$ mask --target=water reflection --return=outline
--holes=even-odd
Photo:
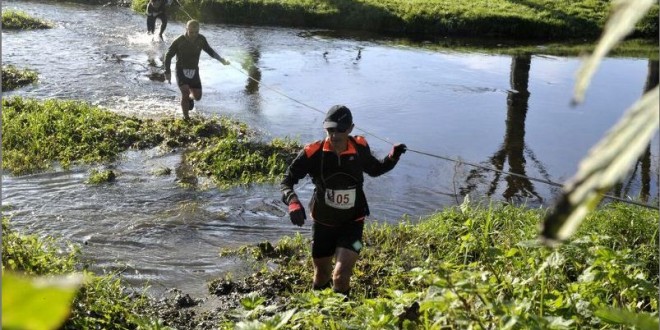
[[[247,55],[241,65],[242,69],[246,72],[247,75],[245,87],[245,95],[247,104],[247,110],[256,113],[261,112],[261,96],[259,92],[260,82],[262,78],[262,73],[259,64],[261,56],[261,46],[258,38],[255,34],[254,30],[250,29],[243,33],[243,38],[246,44],[247,50]]]
[[[507,200],[524,201],[534,197],[539,203],[543,203],[543,199],[536,190],[533,184],[527,176],[525,153],[526,151],[539,172],[549,181],[549,177],[544,166],[535,156],[533,152],[525,143],[525,123],[530,95],[528,88],[531,63],[531,55],[525,54],[512,57],[510,80],[510,89],[507,94],[507,107],[506,126],[504,141],[498,150],[489,158],[488,162],[495,170],[508,172],[502,180],[502,172],[494,172],[494,176],[488,187],[487,196],[493,196],[498,190],[499,182],[506,181],[506,187],[502,195]],[[483,168],[478,168],[470,171],[466,181],[466,186],[461,189],[461,194],[465,195],[474,191],[479,185],[478,181],[484,180],[487,170]],[[505,170],[504,166],[508,159],[509,170]]]
[[[651,142],[649,144],[643,153],[638,159],[633,168],[632,171],[627,180],[616,185],[613,190],[614,195],[621,198],[629,198],[631,190],[637,180],[638,175],[641,186],[639,190],[639,200],[644,203],[649,202],[651,187]],[[659,60],[648,60],[648,71],[643,92],[645,93],[658,86],[659,80]]]

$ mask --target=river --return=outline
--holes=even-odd
[[[377,156],[385,156],[394,142],[406,143],[410,149],[392,172],[377,178],[367,178],[365,185],[373,221],[395,223],[404,218],[415,221],[436,211],[461,202],[467,192],[474,201],[486,196],[499,201],[505,199],[535,207],[551,205],[559,189],[537,181],[492,172],[472,164],[519,173],[542,181],[563,182],[574,174],[579,162],[631,104],[642,95],[650,68],[657,70],[657,63],[644,58],[605,58],[582,104],[572,108],[570,101],[580,59],[574,57],[493,55],[449,50],[435,51],[378,40],[329,37],[315,30],[202,24],[201,32],[215,49],[233,63],[225,67],[203,53],[200,65],[204,96],[191,114],[199,116],[227,115],[245,122],[260,132],[262,138],[291,137],[303,143],[322,138],[323,113],[333,104],[344,104],[352,109],[358,134],[365,134]],[[82,258],[98,271],[119,271],[129,284],[148,284],[155,290],[177,287],[189,292],[203,292],[207,280],[243,270],[240,261],[219,257],[219,249],[270,240],[274,242],[286,234],[310,235],[309,223],[300,228],[290,225],[276,185],[259,185],[222,190],[201,182],[194,188],[178,185],[184,164],[181,154],[151,150],[127,152],[118,162],[108,165],[119,175],[115,183],[97,186],[85,184],[89,166],[16,177],[3,174],[2,193],[3,214],[11,216],[13,225],[23,232],[54,236],[81,244]],[[180,116],[177,86],[149,78],[162,70],[162,57],[170,42],[185,30],[183,22],[170,21],[163,43],[146,36],[146,18],[126,8],[16,1],[4,1],[2,7],[18,9],[55,23],[52,30],[2,32],[2,63],[38,71],[39,83],[2,94],[37,98],[79,99],[118,113],[153,118]],[[621,197],[658,196],[658,139],[656,135],[646,155],[616,193]],[[296,188],[307,201],[313,188],[308,179]],[[152,171],[163,166],[175,169],[170,176],[155,176]]]

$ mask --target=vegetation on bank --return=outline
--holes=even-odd
[[[447,37],[467,37],[547,40],[595,40],[602,31],[610,10],[611,1],[578,0],[574,1],[532,0],[522,2],[501,0],[476,0],[472,1],[450,0],[417,1],[395,0],[336,1],[294,0],[249,0],[245,1],[217,0],[200,2],[192,0],[176,0],[170,10],[172,16],[185,21],[192,17],[204,22],[219,23],[278,26],[374,32],[387,35],[437,39]],[[631,37],[658,40],[658,4],[637,25]],[[134,10],[143,13],[149,0],[134,0],[131,5]]]
[[[9,30],[16,30],[39,29],[47,29],[53,27],[52,23],[39,19],[35,18],[24,12],[11,9],[7,9],[2,11],[2,28]]]
[[[2,91],[10,91],[20,87],[34,83],[38,80],[38,76],[36,72],[32,70],[26,69],[20,69],[12,65],[2,65]]]
[[[214,305],[222,307],[207,313],[195,314],[190,297],[165,305],[125,291],[116,277],[93,277],[78,293],[64,329],[100,328],[134,328],[138,324],[147,329],[171,327],[181,329],[410,329],[468,328],[527,329],[533,328],[580,329],[616,329],[635,326],[639,329],[658,329],[658,323],[658,211],[617,203],[608,205],[589,215],[572,242],[554,249],[539,244],[536,240],[544,210],[502,205],[477,206],[466,204],[440,212],[414,224],[404,219],[399,225],[370,223],[365,230],[365,247],[356,267],[350,300],[330,291],[311,291],[312,267],[308,239],[302,236],[286,237],[273,246],[268,242],[225,251],[224,255],[251,259],[261,266],[249,277],[233,279],[227,275],[208,284]],[[8,228],[6,219],[3,223],[3,270],[24,271],[33,275],[50,273],[57,274],[73,271],[77,262],[73,252],[58,254],[53,240],[20,235]]]
[[[223,329],[270,329],[285,322],[285,329],[438,329],[442,328],[521,329],[618,329],[622,325],[635,326],[639,329],[658,329],[658,298],[657,211],[621,204],[611,204],[591,214],[572,242],[555,249],[541,245],[536,240],[544,211],[504,205],[476,207],[465,204],[460,207],[445,210],[416,224],[403,222],[398,225],[372,224],[365,230],[365,247],[356,266],[350,299],[346,300],[328,290],[321,292],[310,291],[312,268],[308,241],[300,236],[283,240],[273,247],[265,243],[227,253],[252,256],[268,264],[277,263],[276,270],[264,266],[257,280],[269,284],[267,289],[246,294],[232,313],[224,313]],[[210,284],[211,292],[223,297],[242,291],[245,283],[255,283],[257,276],[237,284],[222,278]]]
[[[566,57],[579,56],[592,53],[597,46],[592,43],[588,43],[581,41],[570,41],[545,43],[541,45],[532,41],[521,41],[486,39],[478,39],[461,38],[457,39],[446,39],[435,42],[427,43],[416,43],[409,40],[397,39],[388,41],[397,46],[404,45],[436,51],[478,53],[508,55],[513,56],[527,54],[558,56]],[[659,45],[657,40],[643,39],[630,39],[623,42],[615,47],[608,55],[608,57],[617,57],[644,58],[652,60],[659,60]]]
[[[65,275],[74,272],[83,272],[85,276],[85,281],[70,305],[70,313],[65,314],[56,324],[63,325],[58,329],[136,329],[136,321],[141,309],[146,305],[147,300],[128,293],[118,277],[111,275],[97,276],[84,270],[80,262],[80,255],[79,248],[72,244],[63,245],[52,237],[39,237],[35,235],[27,235],[17,232],[10,226],[8,218],[2,217],[2,257],[3,283],[5,283],[7,274],[32,277],[34,287],[38,288],[48,283],[48,278],[54,275]],[[14,310],[15,314],[10,316],[4,313],[2,320],[4,329],[6,322],[19,322],[22,315],[31,319],[48,318],[51,314],[50,309],[58,306],[47,306],[38,313],[27,313]],[[13,307],[12,303],[19,301],[20,295],[28,292],[17,292],[17,287],[7,287],[3,286],[3,312]],[[60,293],[52,293],[52,297],[47,298],[54,302]],[[35,320],[29,320],[34,329]],[[7,297],[17,298],[8,301]]]
[[[3,136],[2,143],[3,152],[2,167],[15,175],[26,174],[49,169],[56,163],[66,169],[75,164],[92,164],[117,160],[124,151],[131,149],[143,149],[159,147],[166,151],[176,148],[189,148],[188,158],[195,174],[212,177],[219,185],[229,185],[274,181],[284,173],[286,164],[294,157],[299,146],[293,141],[276,139],[268,143],[256,141],[254,134],[246,125],[224,117],[207,119],[194,118],[190,121],[168,118],[160,120],[144,119],[122,116],[80,101],[47,100],[43,101],[14,97],[3,100],[2,123]],[[90,182],[112,181],[115,173],[100,172],[95,174]]]

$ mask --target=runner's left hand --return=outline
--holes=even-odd
[[[404,144],[397,144],[395,145],[394,145],[390,153],[390,157],[397,160],[400,158],[401,154],[405,153],[407,149],[407,146]]]

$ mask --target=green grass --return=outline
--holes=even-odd
[[[174,3],[171,13],[175,18],[185,21],[191,16],[203,22],[258,25],[266,25],[374,32],[387,35],[437,39],[449,36],[488,38],[501,38],[519,40],[595,40],[600,34],[609,15],[610,1],[594,0],[561,1],[549,0],[529,0],[519,1],[497,0],[476,0],[472,1],[452,0],[372,0],[354,1],[344,0],[326,1],[304,0],[250,0],[244,1],[222,0],[197,1],[189,0],[180,0]],[[632,37],[658,40],[658,4],[652,9],[636,27]],[[143,13],[147,0],[132,1],[132,9]]]
[[[287,139],[275,139],[268,143],[260,143],[245,141],[237,137],[232,136],[231,138],[212,139],[204,149],[192,151],[187,155],[187,161],[196,168],[199,174],[208,174],[219,187],[226,187],[238,184],[277,182],[285,172],[287,167],[301,147],[298,143]]]
[[[593,52],[596,46],[595,44],[582,41],[551,42],[542,44],[535,42],[492,39],[481,39],[461,38],[459,39],[447,39],[431,43],[416,43],[409,40],[401,39],[395,39],[388,42],[398,45],[403,45],[435,51],[455,52],[508,55],[514,56],[527,54],[557,56],[568,57],[585,55]],[[659,56],[659,49],[657,40],[637,39],[623,40],[618,46],[608,53],[608,57],[618,57],[641,58],[653,60],[658,60]]]
[[[116,174],[111,170],[105,170],[91,169],[89,177],[87,181],[88,184],[99,184],[111,182],[115,181],[116,177]]]
[[[12,65],[2,65],[2,91],[10,91],[20,87],[34,83],[38,80],[37,72],[27,69],[19,69]]]
[[[271,283],[269,287],[281,288],[275,295],[285,296],[279,300],[255,290],[235,312],[228,313],[222,328],[231,329],[266,328],[288,319],[285,328],[392,329],[486,328],[541,329],[552,328],[619,329],[622,324],[648,324],[657,329],[658,303],[657,211],[620,204],[612,204],[590,215],[574,241],[555,250],[537,244],[538,227],[544,211],[501,205],[482,207],[464,206],[445,210],[414,225],[404,220],[398,225],[377,224],[369,226],[365,233],[365,246],[355,270],[352,287],[352,299],[345,301],[329,291],[319,292],[310,291],[312,271],[308,241],[300,236],[283,240],[271,249],[263,249],[266,244],[231,252],[252,255],[279,267],[260,270],[260,281]]]
[[[225,186],[263,182],[273,182],[280,178],[289,162],[295,155],[299,146],[292,141],[277,139],[268,143],[256,141],[253,132],[244,124],[226,118],[196,119],[189,121],[174,119],[153,120],[121,116],[83,102],[54,100],[39,101],[15,97],[3,100],[2,123],[3,136],[2,143],[3,150],[2,167],[15,175],[19,175],[47,170],[58,164],[66,169],[75,164],[99,164],[118,160],[122,152],[131,149],[161,148],[166,151],[184,146],[189,151],[187,159],[192,166],[194,175],[211,176],[219,185]],[[90,183],[112,181],[113,177],[110,172],[91,172]]]
[[[209,283],[209,290],[222,308],[196,319],[183,309],[163,313],[162,307],[141,295],[128,295],[118,278],[111,276],[97,277],[91,274],[77,295],[64,329],[102,328],[133,329],[139,326],[149,329],[178,325],[183,316],[186,330],[204,319],[205,328],[236,329],[460,329],[466,328],[521,329],[619,329],[623,328],[658,329],[658,231],[657,227],[658,211],[615,202],[590,214],[572,242],[554,249],[537,244],[538,226],[546,211],[498,204],[483,206],[464,205],[444,210],[414,224],[405,218],[398,224],[368,224],[364,237],[365,246],[353,274],[351,298],[347,300],[329,290],[311,291],[312,268],[309,239],[300,235],[285,237],[273,246],[267,242],[225,251],[223,255],[235,255],[248,262],[251,257],[258,270],[250,276],[238,279],[227,276]],[[63,250],[60,243],[49,237],[42,238],[18,233],[3,219],[3,270],[20,271],[30,275],[61,274],[80,268],[75,245]],[[223,296],[232,304],[222,304]]]
[[[80,251],[78,246],[70,244],[63,248],[63,243],[52,237],[40,237],[33,235],[20,233],[12,228],[8,218],[2,217],[2,267],[3,273],[9,271],[29,276],[70,274],[75,271],[85,273],[85,281],[82,287],[76,294],[69,317],[61,329],[136,329],[137,319],[147,304],[147,300],[139,295],[130,296],[118,277],[114,275],[108,275],[98,276],[80,269]],[[8,303],[3,300],[3,305]]]
[[[52,28],[52,24],[49,22],[36,18],[35,18],[24,12],[11,9],[7,9],[2,11],[2,28],[8,30],[18,30],[39,29],[43,29]],[[4,90],[4,84],[3,87]]]

